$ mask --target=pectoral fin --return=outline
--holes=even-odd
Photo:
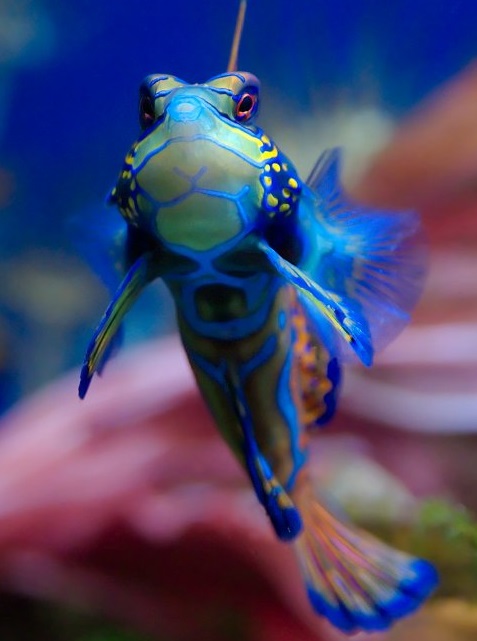
[[[307,232],[317,247],[321,245],[329,248],[325,253],[316,252],[318,259],[314,265],[311,260],[306,272],[327,291],[331,291],[342,299],[355,301],[368,321],[374,352],[381,350],[399,334],[410,319],[410,314],[421,294],[427,267],[427,250],[419,216],[413,211],[390,211],[373,209],[353,201],[342,188],[339,177],[340,171],[340,155],[338,149],[323,152],[306,182],[313,194],[312,217],[310,227]]]
[[[257,248],[266,256],[272,268],[289,283],[295,287],[309,301],[308,310],[312,315],[314,311],[325,317],[356,353],[362,362],[366,365],[371,365],[373,357],[373,348],[371,342],[371,337],[368,325],[358,306],[350,299],[345,299],[330,291],[323,288],[309,277],[300,269],[283,258],[264,241],[260,239],[257,243]]]
[[[94,373],[100,370],[107,357],[124,317],[147,284],[159,276],[157,258],[151,251],[139,257],[129,270],[119,287],[95,332],[86,353],[80,377],[79,392],[80,398],[84,398],[87,392]]]

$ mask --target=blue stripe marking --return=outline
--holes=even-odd
[[[251,373],[262,365],[272,357],[276,349],[277,343],[277,337],[271,334],[264,342],[259,350],[245,363],[240,368],[239,373],[242,380],[246,379]]]
[[[171,80],[175,81],[184,85],[190,84],[180,78],[177,77],[172,75],[162,75],[160,76],[154,76],[148,83],[149,88],[153,87],[153,85],[166,80]]]
[[[183,290],[181,300],[177,303],[185,320],[195,331],[205,337],[222,340],[226,339],[233,340],[239,340],[251,335],[262,328],[270,312],[270,305],[264,304],[259,307],[256,311],[250,313],[248,316],[226,322],[222,321],[204,321],[198,317],[196,310],[192,306],[194,299],[195,288],[191,286],[188,290]],[[187,279],[182,276],[171,278],[167,274],[163,279],[172,282],[183,282]],[[236,285],[238,280],[224,279],[220,282],[224,284]]]
[[[279,497],[284,494],[284,489],[274,477],[272,469],[260,449],[256,440],[250,411],[247,406],[246,398],[240,385],[242,378],[235,385],[230,376],[227,378],[229,383],[231,399],[241,426],[244,439],[243,445],[245,460],[251,481],[259,500],[265,508],[278,537],[284,541],[291,541],[302,531],[303,526],[300,514],[295,506],[287,507],[280,507]],[[273,479],[276,485],[267,492],[261,477],[269,483]]]
[[[316,424],[320,426],[325,424],[331,419],[335,412],[337,403],[337,400],[341,378],[341,372],[339,363],[337,358],[335,357],[329,360],[326,374],[328,379],[332,386],[329,392],[325,394],[323,399],[326,408],[324,413],[316,420]]]
[[[193,136],[180,136],[169,139],[164,143],[153,151],[149,152],[138,166],[135,172],[140,172],[150,159],[160,153],[169,146],[175,143],[194,142],[200,140],[205,140],[229,152],[247,162],[252,166],[256,168],[260,168],[264,166],[265,162],[257,162],[253,161],[246,155],[237,151],[237,149],[226,145],[204,134],[197,134]]]
[[[207,87],[207,91],[211,91],[215,93],[220,94],[227,95],[235,99],[240,94],[236,94],[229,89],[212,87]],[[166,90],[157,91],[154,95],[155,98],[162,97],[166,96],[175,90],[182,87],[173,87]]]
[[[159,115],[154,123],[149,127],[143,131],[142,131],[137,140],[137,145],[141,142],[156,130],[164,121],[165,117],[165,112]],[[134,158],[137,156],[137,150],[132,154]]]
[[[146,197],[149,202],[154,206],[160,209],[165,209],[174,206],[195,194],[201,194],[215,198],[221,198],[236,203],[239,215],[243,226],[245,225],[247,219],[246,214],[242,205],[239,201],[249,192],[250,188],[247,184],[235,194],[215,190],[199,188],[192,185],[190,189],[169,201],[159,201],[154,198],[140,186],[139,182],[137,182],[136,191]],[[207,169],[205,166],[201,169]]]
[[[205,84],[206,84],[215,80],[232,76],[237,78],[243,82],[244,84],[246,81],[245,77],[237,72],[225,72],[211,78],[207,80]]]
[[[225,360],[221,360],[218,365],[215,365],[194,351],[187,347],[187,353],[191,361],[221,387],[226,392],[229,390],[225,384],[226,364]]]
[[[287,426],[289,431],[290,453],[293,464],[293,468],[289,478],[284,486],[287,491],[291,491],[295,483],[297,474],[303,466],[307,459],[306,453],[299,449],[299,435],[301,427],[299,423],[299,417],[292,396],[290,388],[290,384],[292,373],[292,366],[294,355],[291,349],[281,370],[276,393],[276,403],[283,417],[285,425]],[[293,336],[292,343],[296,337]]]
[[[232,91],[230,89],[214,87],[212,86],[207,86],[207,91],[212,91],[216,93],[221,94],[227,95],[233,97],[237,95]]]
[[[164,97],[170,94],[176,87],[173,88],[159,91],[154,94],[154,98]]]
[[[156,76],[153,78],[147,83],[150,88],[151,88],[156,84],[159,82],[163,81],[170,78],[170,76],[164,75],[160,76]]]

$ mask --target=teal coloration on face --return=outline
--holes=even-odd
[[[266,204],[265,211],[274,209],[267,202],[269,178],[264,177],[273,172],[270,162],[280,161],[279,152],[261,130],[250,124],[258,109],[259,82],[250,74],[236,72],[216,77],[201,85],[189,85],[172,76],[151,76],[145,79],[140,89],[140,121],[145,132],[132,147],[112,197],[128,222],[145,230],[167,246],[194,251],[207,251],[244,235],[253,229]],[[279,199],[273,194],[268,200],[278,207]],[[283,198],[291,202],[291,192],[285,189]],[[290,176],[293,184],[298,185],[294,170]],[[289,203],[285,210],[292,210]]]

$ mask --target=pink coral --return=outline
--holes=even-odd
[[[275,540],[266,518],[252,494],[244,474],[219,437],[198,395],[178,340],[171,339],[137,349],[111,365],[104,379],[96,381],[85,403],[76,399],[76,375],[69,376],[21,405],[6,418],[0,436],[0,581],[16,591],[86,605],[132,624],[149,633],[173,639],[236,639],[229,629],[238,627],[242,639],[319,639],[323,624],[309,610],[291,549]]]

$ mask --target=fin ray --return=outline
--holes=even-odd
[[[307,302],[307,311],[312,317],[319,316],[316,324],[321,325],[321,319],[325,318],[338,333],[353,349],[364,364],[368,365],[372,364],[373,350],[368,326],[357,305],[352,300],[328,291],[299,268],[283,258],[264,241],[260,240],[257,244],[258,248],[269,260],[271,267],[289,283],[299,291],[301,299]]]
[[[320,156],[307,181],[315,197],[314,207],[315,233],[325,249],[307,273],[326,289],[345,299],[354,299],[368,322],[374,350],[379,351],[395,338],[409,321],[410,315],[421,293],[427,265],[427,256],[419,216],[413,211],[380,211],[352,202],[343,191],[339,178],[339,150],[333,149],[325,152]]]
[[[86,353],[80,377],[79,392],[80,398],[84,398],[88,390],[90,383],[95,372],[100,373],[120,337],[120,331],[122,320],[146,285],[158,275],[157,268],[154,262],[154,254],[146,253],[137,259],[124,278],[98,326],[91,340]]]
[[[348,527],[336,519],[316,501],[308,497],[301,510],[304,523],[304,532],[294,543],[310,601],[315,610],[344,632],[351,633],[361,630],[368,632],[387,629],[396,620],[416,610],[433,590],[437,583],[437,573],[431,564],[391,548],[366,533]]]

